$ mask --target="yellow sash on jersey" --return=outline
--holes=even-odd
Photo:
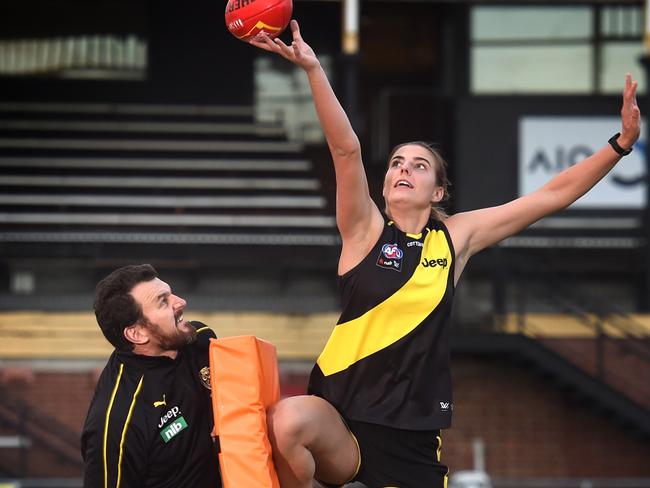
[[[381,350],[401,339],[416,328],[439,304],[445,294],[453,257],[445,233],[441,230],[428,232],[424,242],[421,259],[412,276],[401,288],[388,298],[358,318],[336,325],[317,362],[323,374],[327,376],[343,371],[356,362]],[[446,259],[446,266],[439,265],[438,260]],[[436,262],[435,266],[429,265],[430,260]],[[422,265],[425,259],[428,265]]]

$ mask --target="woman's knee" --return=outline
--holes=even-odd
[[[267,415],[267,423],[271,440],[275,444],[286,442],[308,445],[314,437],[318,435],[318,429],[331,413],[329,410],[336,412],[329,404],[320,398],[309,396],[286,397],[268,410]]]
[[[309,452],[307,457],[312,477],[315,473],[324,480],[338,480],[342,483],[351,478],[358,464],[358,450],[355,442],[336,409],[323,399],[312,396],[288,397],[278,403],[268,411],[269,438],[275,453],[282,457],[288,458],[305,455]]]
[[[267,412],[267,423],[270,437],[273,443],[277,443],[283,441],[289,441],[294,442],[299,441],[308,421],[304,412],[303,402],[300,397],[290,397],[282,400],[270,408]]]

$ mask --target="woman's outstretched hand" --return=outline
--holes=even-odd
[[[249,41],[253,45],[264,50],[278,54],[301,67],[306,71],[320,67],[320,63],[311,47],[302,39],[298,23],[296,20],[291,20],[290,25],[293,41],[289,47],[280,38],[271,39],[266,33],[262,33]]]
[[[636,99],[636,91],[638,83],[632,80],[631,74],[626,74],[625,87],[623,94],[623,103],[621,111],[621,119],[622,125],[621,134],[618,139],[619,145],[626,149],[631,148],[638,138],[640,134],[640,111]]]

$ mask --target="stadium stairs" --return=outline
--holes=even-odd
[[[30,103],[0,103],[0,220],[2,245],[54,256],[57,251],[72,254],[81,247],[100,246],[103,253],[126,246],[156,245],[159,253],[173,255],[178,246],[194,246],[193,250],[207,259],[216,259],[214,251],[205,251],[206,246],[289,246],[313,248],[336,245],[338,241],[333,217],[321,183],[301,143],[287,140],[281,123],[255,123],[253,108],[242,106],[208,106]]]
[[[643,438],[650,438],[650,384],[647,380],[650,375],[650,316],[624,313],[606,300],[597,300],[579,292],[577,287],[549,272],[542,281],[533,282],[525,264],[518,263],[517,272],[510,275],[508,280],[516,291],[516,312],[497,317],[497,329],[502,334],[491,334],[487,337],[463,336],[457,338],[460,351],[473,349],[478,353],[510,355],[517,363],[527,365],[579,401],[583,401],[597,411],[605,414],[622,427]],[[540,309],[554,311],[540,313]]]
[[[505,330],[518,332],[534,338],[570,360],[582,370],[620,391],[637,403],[650,411],[650,384],[645,380],[650,374],[650,321],[647,315],[631,314],[620,309],[608,300],[580,292],[579,287],[571,286],[571,282],[549,272],[541,283],[532,283],[522,265],[520,273],[512,276],[513,283],[517,284],[516,300],[518,312],[505,318],[502,324]],[[542,308],[558,312],[564,318],[558,318],[557,314],[536,314],[531,311]]]
[[[526,367],[535,373],[543,377],[578,403],[583,403],[598,413],[603,415],[634,437],[646,439],[650,438],[650,410],[632,400],[618,389],[613,388],[606,383],[575,365],[573,361],[555,351],[540,341],[525,334],[497,334],[457,336],[452,340],[452,352],[457,353],[496,357],[500,359],[509,358],[515,365]]]

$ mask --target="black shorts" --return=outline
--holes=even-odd
[[[439,431],[414,431],[397,429],[376,424],[346,420],[347,424],[359,444],[361,460],[359,470],[353,481],[361,482],[369,488],[397,487],[402,488],[446,488],[448,468],[440,462],[442,440]]]

